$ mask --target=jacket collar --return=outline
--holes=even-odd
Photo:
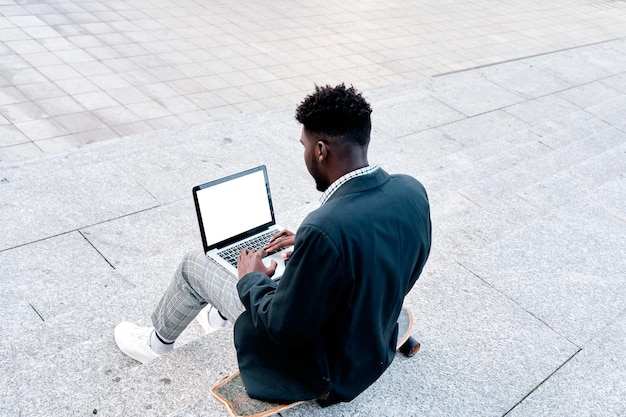
[[[339,187],[330,197],[326,202],[327,203],[339,197],[344,195],[366,191],[380,186],[389,180],[390,177],[388,173],[379,167],[378,169],[371,173],[351,179]]]

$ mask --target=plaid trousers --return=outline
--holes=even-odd
[[[153,324],[159,336],[167,342],[174,342],[183,331],[202,309],[205,305],[210,304],[217,308],[221,313],[233,323],[245,309],[239,298],[236,287],[238,279],[229,273],[221,266],[207,257],[202,251],[192,251],[185,256],[176,271],[166,291],[151,316]]]

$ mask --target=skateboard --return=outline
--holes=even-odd
[[[239,371],[237,371],[219,383],[212,388],[212,394],[221,402],[226,406],[230,414],[235,417],[265,417],[270,416],[303,403],[302,401],[286,404],[273,403],[249,398]],[[416,354],[420,347],[420,343],[411,336],[413,324],[413,317],[411,312],[407,307],[403,307],[398,319],[398,336],[397,349],[407,357],[411,357]]]

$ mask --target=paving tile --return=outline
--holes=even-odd
[[[99,87],[97,86],[87,79],[82,77],[58,81],[55,83],[70,95],[92,92],[99,91]]]
[[[72,22],[66,15],[58,13],[56,10],[55,12],[47,14],[42,14],[37,16],[42,20],[49,25],[54,26],[62,25],[67,24],[71,24]]]
[[[5,87],[0,88],[0,105],[13,104],[23,102],[27,100],[25,96],[21,92],[18,88],[11,86]]]
[[[60,36],[60,33],[53,28],[48,26],[38,26],[34,27],[22,27],[23,30],[33,38],[36,39],[54,38]]]
[[[93,111],[95,115],[106,124],[110,126],[118,126],[124,124],[140,121],[140,118],[135,114],[123,106],[118,106],[100,109]]]
[[[87,144],[104,141],[119,137],[118,133],[110,128],[106,127],[90,131],[76,133],[72,136],[82,144],[86,145]]]
[[[29,39],[27,40],[18,40],[8,41],[4,43],[16,53],[21,55],[24,54],[40,53],[48,51],[40,43],[34,40]]]
[[[122,137],[126,136],[142,134],[152,132],[153,128],[144,121],[137,121],[114,126],[114,128]]]
[[[59,97],[38,100],[34,103],[43,110],[48,116],[58,116],[82,112],[86,109],[73,98],[69,96],[63,96]]]
[[[169,116],[147,120],[145,122],[155,130],[164,129],[170,129],[182,127],[188,124],[183,120],[174,115]]]
[[[70,66],[66,64],[61,64],[59,65],[54,65],[39,67],[38,70],[51,80],[55,82],[68,79],[77,78],[82,75],[79,73]]]
[[[16,27],[17,28],[0,28],[0,36],[4,42],[9,41],[27,40],[31,38],[22,30]]]
[[[82,112],[53,117],[55,118],[52,119],[70,133],[74,134],[91,131],[106,127],[96,116],[89,112]]]
[[[39,119],[31,121],[16,123],[15,126],[25,134],[31,141],[36,141],[65,135],[67,133],[63,128],[59,126],[50,119]]]
[[[168,81],[166,83],[181,94],[183,96],[196,93],[201,93],[206,91],[206,88],[202,85],[192,80],[186,79],[180,79],[176,80]]]
[[[45,26],[45,22],[35,16],[9,16],[8,19],[16,25],[22,27]]]
[[[4,147],[16,145],[25,143],[29,142],[29,139],[24,133],[14,126],[9,124],[0,125],[0,147]]]
[[[49,80],[40,73],[40,72],[33,68],[27,68],[23,69],[9,70],[3,71],[3,77],[9,82],[13,85],[19,87],[24,84],[37,83],[49,83]]]
[[[136,70],[125,72],[118,74],[127,81],[133,86],[138,87],[149,84],[155,84],[160,83],[158,79],[146,70],[140,69],[141,70]]]
[[[33,102],[23,102],[20,103],[4,105],[0,105],[0,114],[4,116],[8,120],[13,123],[35,120],[46,116],[45,112]]]
[[[129,110],[135,114],[141,118],[139,119],[145,120],[168,116],[172,115],[168,110],[161,105],[155,101],[148,101],[146,102],[130,104],[126,106]]]
[[[36,141],[36,146],[41,149],[44,153],[49,154],[54,154],[68,151],[78,149],[82,144],[76,138],[70,135],[65,135],[63,136],[56,137],[49,139],[45,139]]]
[[[0,147],[0,161],[22,161],[34,159],[41,157],[43,153],[41,149],[31,142],[27,142],[19,144],[5,147]]]
[[[109,68],[113,71],[117,73],[121,73],[126,72],[139,70],[140,67],[133,63],[130,59],[124,58],[116,58],[112,59],[101,60],[102,64]]]
[[[106,108],[119,106],[119,103],[106,93],[101,91],[99,92],[95,92],[80,94],[76,94],[71,97],[79,103],[85,108],[89,110],[94,110]]]
[[[174,96],[176,97],[165,98],[161,100],[162,105],[170,112],[173,114],[188,113],[193,112],[199,110],[199,107],[192,102],[184,96]]]
[[[224,107],[229,103],[211,91],[201,93],[193,94],[187,97],[191,101],[197,106],[202,109],[208,110],[209,109],[213,109],[219,107]]]
[[[130,84],[117,74],[105,74],[101,75],[91,76],[89,79],[92,83],[105,90],[108,89],[124,88],[132,86]]]
[[[56,51],[72,49],[76,48],[76,46],[65,38],[60,37],[58,38],[47,38],[40,41],[47,49],[53,52]],[[49,65],[53,65],[57,63],[54,62],[50,62]]]
[[[89,78],[93,76],[107,74],[111,74],[112,72],[109,68],[91,58],[86,62],[82,62],[72,63],[72,67],[84,76]]]

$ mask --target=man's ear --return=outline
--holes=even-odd
[[[326,159],[327,159],[329,150],[326,143],[322,141],[318,141],[316,145],[318,153],[318,161],[322,161]]]

